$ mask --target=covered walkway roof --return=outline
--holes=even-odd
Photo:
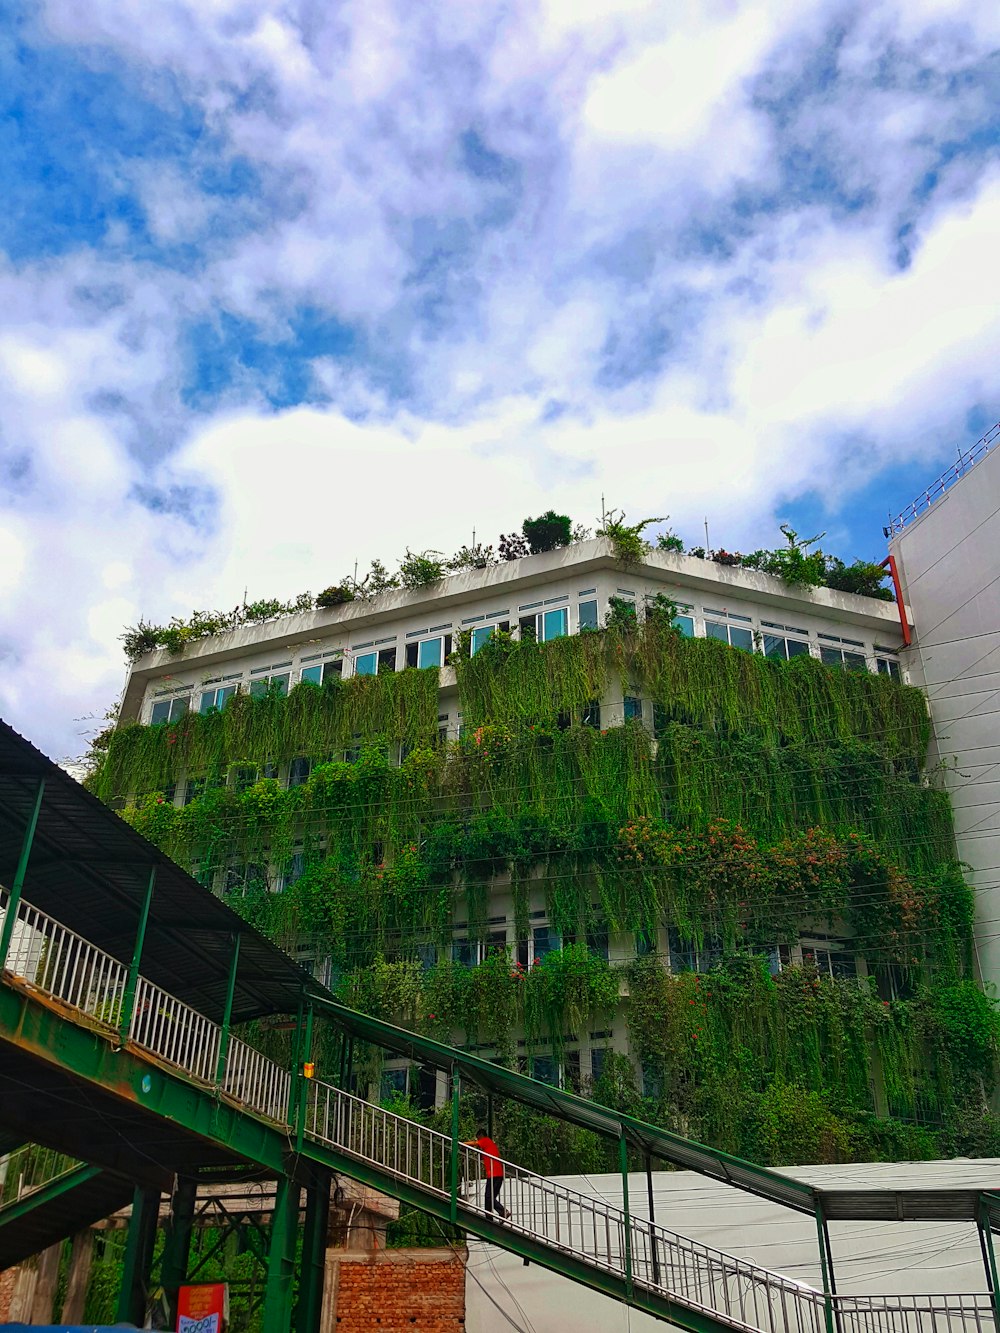
[[[224,1010],[232,937],[240,936],[240,953],[232,1021],[295,1012],[302,991],[326,994],[296,963],[92,795],[73,778],[0,719],[0,887],[11,887],[41,780],[45,785],[23,890],[25,900],[124,963],[130,962],[151,869],[156,877],[141,966],[142,976],[217,1022]]]

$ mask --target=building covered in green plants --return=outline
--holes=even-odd
[[[396,587],[383,571],[369,596],[347,587],[285,606],[131,632],[131,670],[116,728],[101,739],[91,785],[134,825],[275,937],[353,1005],[630,1109],[709,1143],[764,1162],[888,1159],[1000,1152],[991,1112],[998,1020],[974,972],[973,901],[955,857],[948,798],[925,762],[931,733],[924,694],[910,686],[898,604],[801,580],[793,567],[649,548],[611,533],[497,561],[486,551],[446,577],[438,564]],[[429,1115],[447,1091],[430,1072],[391,1064],[356,1075],[371,1097],[404,1097]],[[580,1167],[572,1144],[550,1145],[549,1166]]]

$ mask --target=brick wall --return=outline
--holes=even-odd
[[[455,1333],[465,1326],[465,1252],[442,1250],[384,1250],[374,1255],[328,1250],[328,1314],[322,1333],[370,1333],[377,1328],[382,1333]]]

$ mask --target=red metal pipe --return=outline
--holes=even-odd
[[[894,556],[890,553],[879,565],[883,568],[888,566],[893,583],[901,625],[904,647],[909,647],[911,643],[911,635],[906,616],[906,612],[901,585]]]

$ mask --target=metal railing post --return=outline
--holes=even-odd
[[[821,1202],[817,1197],[815,1211],[821,1267],[826,1333],[834,1333],[834,1313],[832,1299],[832,1288],[830,1268],[828,1260],[828,1253],[829,1239]]]
[[[645,1153],[645,1166],[647,1185],[647,1195],[649,1215],[649,1232],[651,1252],[652,1278],[655,1285],[660,1285],[660,1272],[655,1225],[655,1213],[651,1163],[651,1154]]]
[[[624,1255],[626,1286],[626,1296],[630,1299],[633,1293],[632,1243],[629,1207],[628,1177],[627,1144],[624,1132],[621,1132],[619,1138],[619,1163],[622,1177],[623,1199]]]
[[[215,1081],[217,1086],[221,1086],[224,1081],[234,1000],[241,936],[236,932],[232,938],[232,946],[225,1004],[219,1037],[218,1055]]]
[[[977,1221],[979,1226],[981,1246],[983,1247],[987,1268],[987,1278],[990,1290],[990,1297],[997,1329],[1000,1330],[1000,1285],[998,1281],[997,1266],[989,1208],[980,1197]]]
[[[304,1013],[304,999],[303,994],[300,990],[296,1019],[286,1113],[286,1123],[293,1127],[295,1123],[299,1084],[301,1076],[302,1025]]]
[[[453,1068],[452,1075],[451,1139],[450,1188],[450,1219],[453,1223],[457,1222],[458,1189],[459,1179],[459,1159],[460,1147],[458,1138],[459,1128],[460,1075]]]
[[[27,870],[28,862],[33,843],[45,787],[44,777],[39,782],[35,800],[22,843],[20,854],[13,881],[10,888],[6,910],[0,935],[0,973],[4,969],[9,949]]]
[[[156,876],[156,866],[151,869],[141,910],[134,948],[123,997],[119,1026],[119,1031],[123,1041],[127,1040],[132,1020],[139,975],[139,971],[151,902]]]
[[[312,1057],[314,1010],[313,1005],[309,1004],[306,1009],[306,1024],[304,1038],[300,1051],[300,1059],[298,1069],[298,1079],[294,1126],[296,1131],[297,1149],[301,1153],[303,1145],[308,1081],[305,1076],[304,1066]]]

